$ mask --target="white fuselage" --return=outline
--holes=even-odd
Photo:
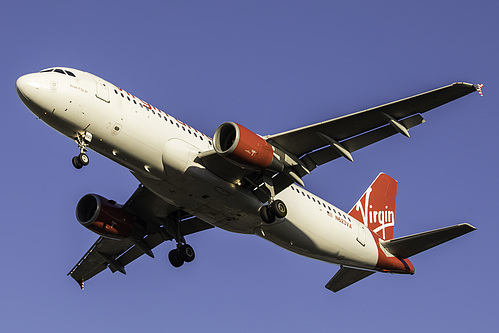
[[[257,235],[298,254],[328,262],[370,269],[375,268],[378,260],[378,247],[372,234],[362,223],[322,199],[295,185],[289,186],[275,197],[286,203],[288,210],[287,216],[271,224],[263,224],[258,211],[262,204],[250,191],[221,179],[213,174],[197,161],[198,153],[214,149],[210,138],[191,127],[110,83],[91,74],[68,68],[76,77],[56,72],[28,74],[18,80],[18,89],[25,104],[44,122],[70,138],[74,139],[77,133],[89,132],[93,135],[89,148],[130,169],[136,178],[152,191],[169,203],[184,210],[217,227],[234,232]]]

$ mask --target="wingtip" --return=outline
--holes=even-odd
[[[484,85],[482,84],[475,84],[473,85],[476,90],[480,95],[481,96],[483,97],[483,94],[482,89]]]
[[[461,225],[467,228],[468,230],[469,228],[469,232],[477,230],[477,228],[472,225],[468,223],[462,223]]]

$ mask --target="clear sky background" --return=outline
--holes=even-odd
[[[0,123],[1,217],[0,331],[5,332],[173,331],[234,332],[309,332],[402,330],[406,332],[460,332],[497,330],[498,217],[498,42],[498,1],[477,1],[17,1],[0,4],[0,90],[3,104]],[[91,72],[119,86],[211,136],[221,122],[235,121],[260,134],[272,134],[350,113],[459,81],[485,84],[483,99],[476,93],[425,114],[426,123],[411,130],[411,139],[399,135],[354,153],[354,164],[342,158],[319,168],[304,179],[307,189],[348,211],[380,171],[399,180],[395,233],[397,237],[464,222],[475,224],[477,231],[412,258],[417,273],[413,276],[376,274],[334,295],[323,287],[339,267],[292,254],[255,236],[237,235],[216,228],[186,238],[196,251],[196,261],[177,270],[169,265],[166,254],[175,244],[167,242],[155,249],[155,260],[145,256],[127,267],[127,276],[107,270],[87,282],[83,293],[67,273],[98,237],[78,224],[73,213],[77,202],[85,193],[97,193],[124,203],[139,184],[127,170],[90,151],[91,166],[78,171],[70,163],[77,150],[76,144],[37,120],[18,99],[14,84],[18,76],[53,66],[67,66]]]

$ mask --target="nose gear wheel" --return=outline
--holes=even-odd
[[[89,164],[89,159],[87,154],[85,153],[89,150],[87,148],[92,139],[92,134],[89,132],[85,132],[81,133],[77,133],[76,136],[75,142],[76,142],[80,150],[80,154],[76,156],[73,157],[72,162],[73,166],[77,169],[81,169],[84,165],[85,166]]]

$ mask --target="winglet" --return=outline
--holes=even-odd
[[[484,97],[483,96],[482,90],[481,90],[484,85],[482,84],[474,84],[474,87],[480,95],[480,96]]]

